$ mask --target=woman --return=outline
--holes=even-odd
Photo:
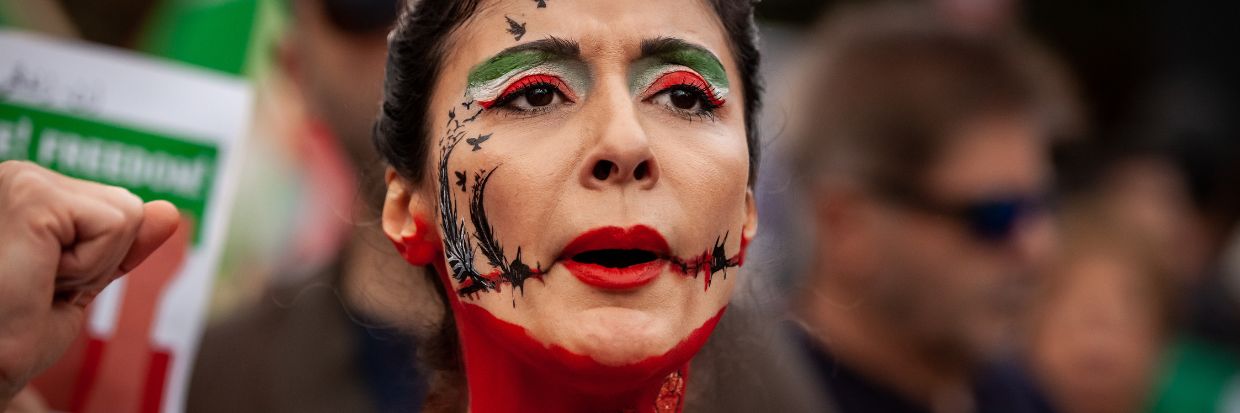
[[[405,14],[391,36],[384,108],[375,128],[375,142],[388,164],[383,230],[412,265],[432,267],[450,314],[440,329],[441,351],[428,356],[442,369],[434,384],[431,406],[445,410],[568,412],[570,411],[680,411],[689,365],[726,308],[746,244],[758,228],[752,184],[756,172],[757,147],[753,121],[758,106],[757,57],[750,1],[635,2],[532,0],[423,0]],[[38,257],[73,256],[77,248],[109,248],[101,267],[58,290],[56,308],[76,308],[70,316],[24,311],[11,301],[0,304],[0,335],[8,323],[50,323],[53,317],[80,317],[80,309],[119,269],[129,268],[169,231],[166,204],[147,205],[111,192],[106,203],[69,202],[69,186],[95,186],[65,179],[26,164],[0,164],[0,188],[19,175],[23,190],[48,195],[43,203],[14,203],[9,193],[0,193],[0,206],[23,212],[9,215],[0,226],[47,219],[44,209],[56,209],[55,228],[3,242],[39,243]],[[21,344],[0,349],[19,352],[24,362],[0,367],[0,402],[59,353],[65,334],[22,334]],[[16,277],[40,274],[49,293],[58,273],[54,258],[22,273],[1,270],[0,291],[34,291],[29,285],[10,285]],[[74,212],[83,208],[108,209],[116,217],[81,244],[63,234],[100,215]]]
[[[445,323],[442,337],[458,338],[471,411],[676,411],[680,406],[690,358],[703,343],[724,310],[734,279],[725,276],[743,261],[744,244],[757,230],[752,183],[756,135],[747,132],[757,105],[756,63],[750,5],[745,1],[655,2],[563,2],[551,1],[425,1],[404,17],[390,40],[386,99],[375,133],[376,144],[390,165],[383,229],[412,264],[434,266],[454,318]],[[454,403],[451,392],[464,384],[450,373],[457,362],[448,356],[446,373],[434,384],[439,402]]]

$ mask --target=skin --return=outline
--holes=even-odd
[[[861,372],[928,406],[950,405],[967,396],[971,371],[1010,339],[1010,331],[1023,290],[1031,280],[1028,276],[1046,259],[1053,234],[1047,218],[1038,216],[1021,223],[1009,243],[991,244],[971,234],[963,222],[877,199],[855,183],[840,179],[823,187],[816,205],[818,237],[828,240],[817,247],[820,259],[798,312],[807,329],[828,346],[833,355]],[[925,189],[931,195],[954,203],[1004,193],[1043,194],[1049,183],[1049,165],[1038,127],[1021,116],[986,116],[961,126],[926,174]]]
[[[0,217],[0,244],[5,246],[0,253],[0,411],[20,391],[31,378],[55,362],[77,335],[83,319],[85,306],[108,284],[140,263],[172,234],[179,222],[179,214],[171,204],[161,201],[144,203],[124,189],[68,178],[27,162],[9,161],[0,163]]]
[[[1033,364],[1061,409],[1067,412],[1125,412],[1140,411],[1152,386],[1164,342],[1157,315],[1148,305],[1149,299],[1139,282],[1142,269],[1103,248],[1095,248],[1094,252],[1066,265],[1055,278],[1059,284],[1040,306],[1033,336]]]
[[[692,116],[669,109],[666,99],[638,92],[631,85],[644,40],[675,37],[716,55],[731,85],[740,85],[724,31],[709,6],[703,3],[581,1],[557,3],[538,9],[530,1],[484,2],[477,15],[456,32],[432,95],[430,125],[433,148],[439,148],[453,124],[446,115],[455,110],[456,120],[476,114],[476,106],[464,107],[471,75],[482,80],[478,66],[511,46],[554,37],[579,44],[580,56],[568,59],[582,68],[589,81],[567,82],[586,86],[533,117],[491,108],[461,128],[466,137],[492,136],[475,151],[462,141],[449,158],[447,172],[466,171],[472,189],[475,171],[492,171],[485,188],[486,214],[510,260],[519,246],[525,264],[544,270],[539,278],[526,280],[521,290],[500,282],[499,290],[457,297],[460,281],[448,283],[456,317],[464,338],[464,354],[471,390],[471,408],[480,412],[483,405],[558,411],[581,410],[601,399],[618,408],[635,408],[629,395],[651,396],[663,380],[650,381],[682,368],[697,348],[676,347],[703,327],[710,327],[728,301],[735,278],[716,274],[711,286],[703,292],[703,280],[667,268],[655,280],[639,288],[624,291],[602,290],[579,281],[557,261],[561,250],[578,235],[598,227],[647,225],[661,232],[676,257],[699,256],[729,233],[724,249],[729,257],[740,253],[742,240],[753,236],[757,227],[753,196],[747,185],[748,159],[742,105],[728,102],[709,116]],[[395,243],[430,229],[443,240],[445,224],[440,221],[440,195],[438,151],[433,149],[426,182],[410,183],[389,171],[384,230]],[[484,358],[496,369],[537,370],[556,384],[523,381],[479,382],[484,376],[502,380],[513,376],[478,368]],[[496,359],[485,354],[514,346],[505,344],[523,340],[500,326],[511,326],[538,345]],[[455,186],[456,176],[448,178],[461,222],[470,223],[469,196]],[[507,31],[506,16],[519,17],[529,30],[519,43]],[[519,388],[503,395],[515,400],[484,400],[499,385]],[[601,161],[612,162],[611,173],[601,180],[592,172]],[[479,255],[474,263],[484,273],[493,268]],[[431,229],[414,225],[417,218],[436,223]],[[742,103],[739,87],[725,98]],[[641,364],[641,372],[625,368]]]

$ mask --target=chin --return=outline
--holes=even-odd
[[[622,307],[596,307],[578,312],[573,316],[565,317],[563,326],[573,326],[560,330],[545,348],[560,371],[571,377],[587,392],[612,393],[620,389],[634,389],[662,379],[677,369],[684,368],[702,346],[717,322],[717,317],[709,319],[705,325],[688,323],[689,313],[666,314],[655,311]]]
[[[573,322],[577,327],[567,332],[563,346],[573,352],[588,356],[600,364],[607,366],[623,366],[636,364],[662,355],[670,350],[687,332],[674,331],[669,318],[645,310],[617,307],[602,307],[583,311]]]

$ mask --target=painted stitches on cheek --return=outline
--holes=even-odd
[[[697,278],[699,274],[704,275],[704,290],[708,290],[712,282],[715,273],[722,272],[726,280],[728,268],[739,267],[743,265],[745,252],[748,244],[748,238],[742,237],[740,251],[735,255],[728,257],[724,249],[729,233],[725,233],[723,237],[717,238],[713,247],[705,251],[701,255],[685,258],[674,257],[670,258],[673,268],[685,275]]]

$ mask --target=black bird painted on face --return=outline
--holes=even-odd
[[[466,174],[462,171],[455,171],[455,175],[457,179],[455,184],[460,187],[462,192],[466,192]]]
[[[508,16],[504,16],[509,26],[507,32],[513,35],[515,40],[519,41],[526,33],[526,23],[519,23]]]
[[[465,142],[473,146],[472,151],[477,151],[481,149],[480,145],[490,139],[493,134],[487,134],[485,135],[480,135],[476,138],[467,138]]]

